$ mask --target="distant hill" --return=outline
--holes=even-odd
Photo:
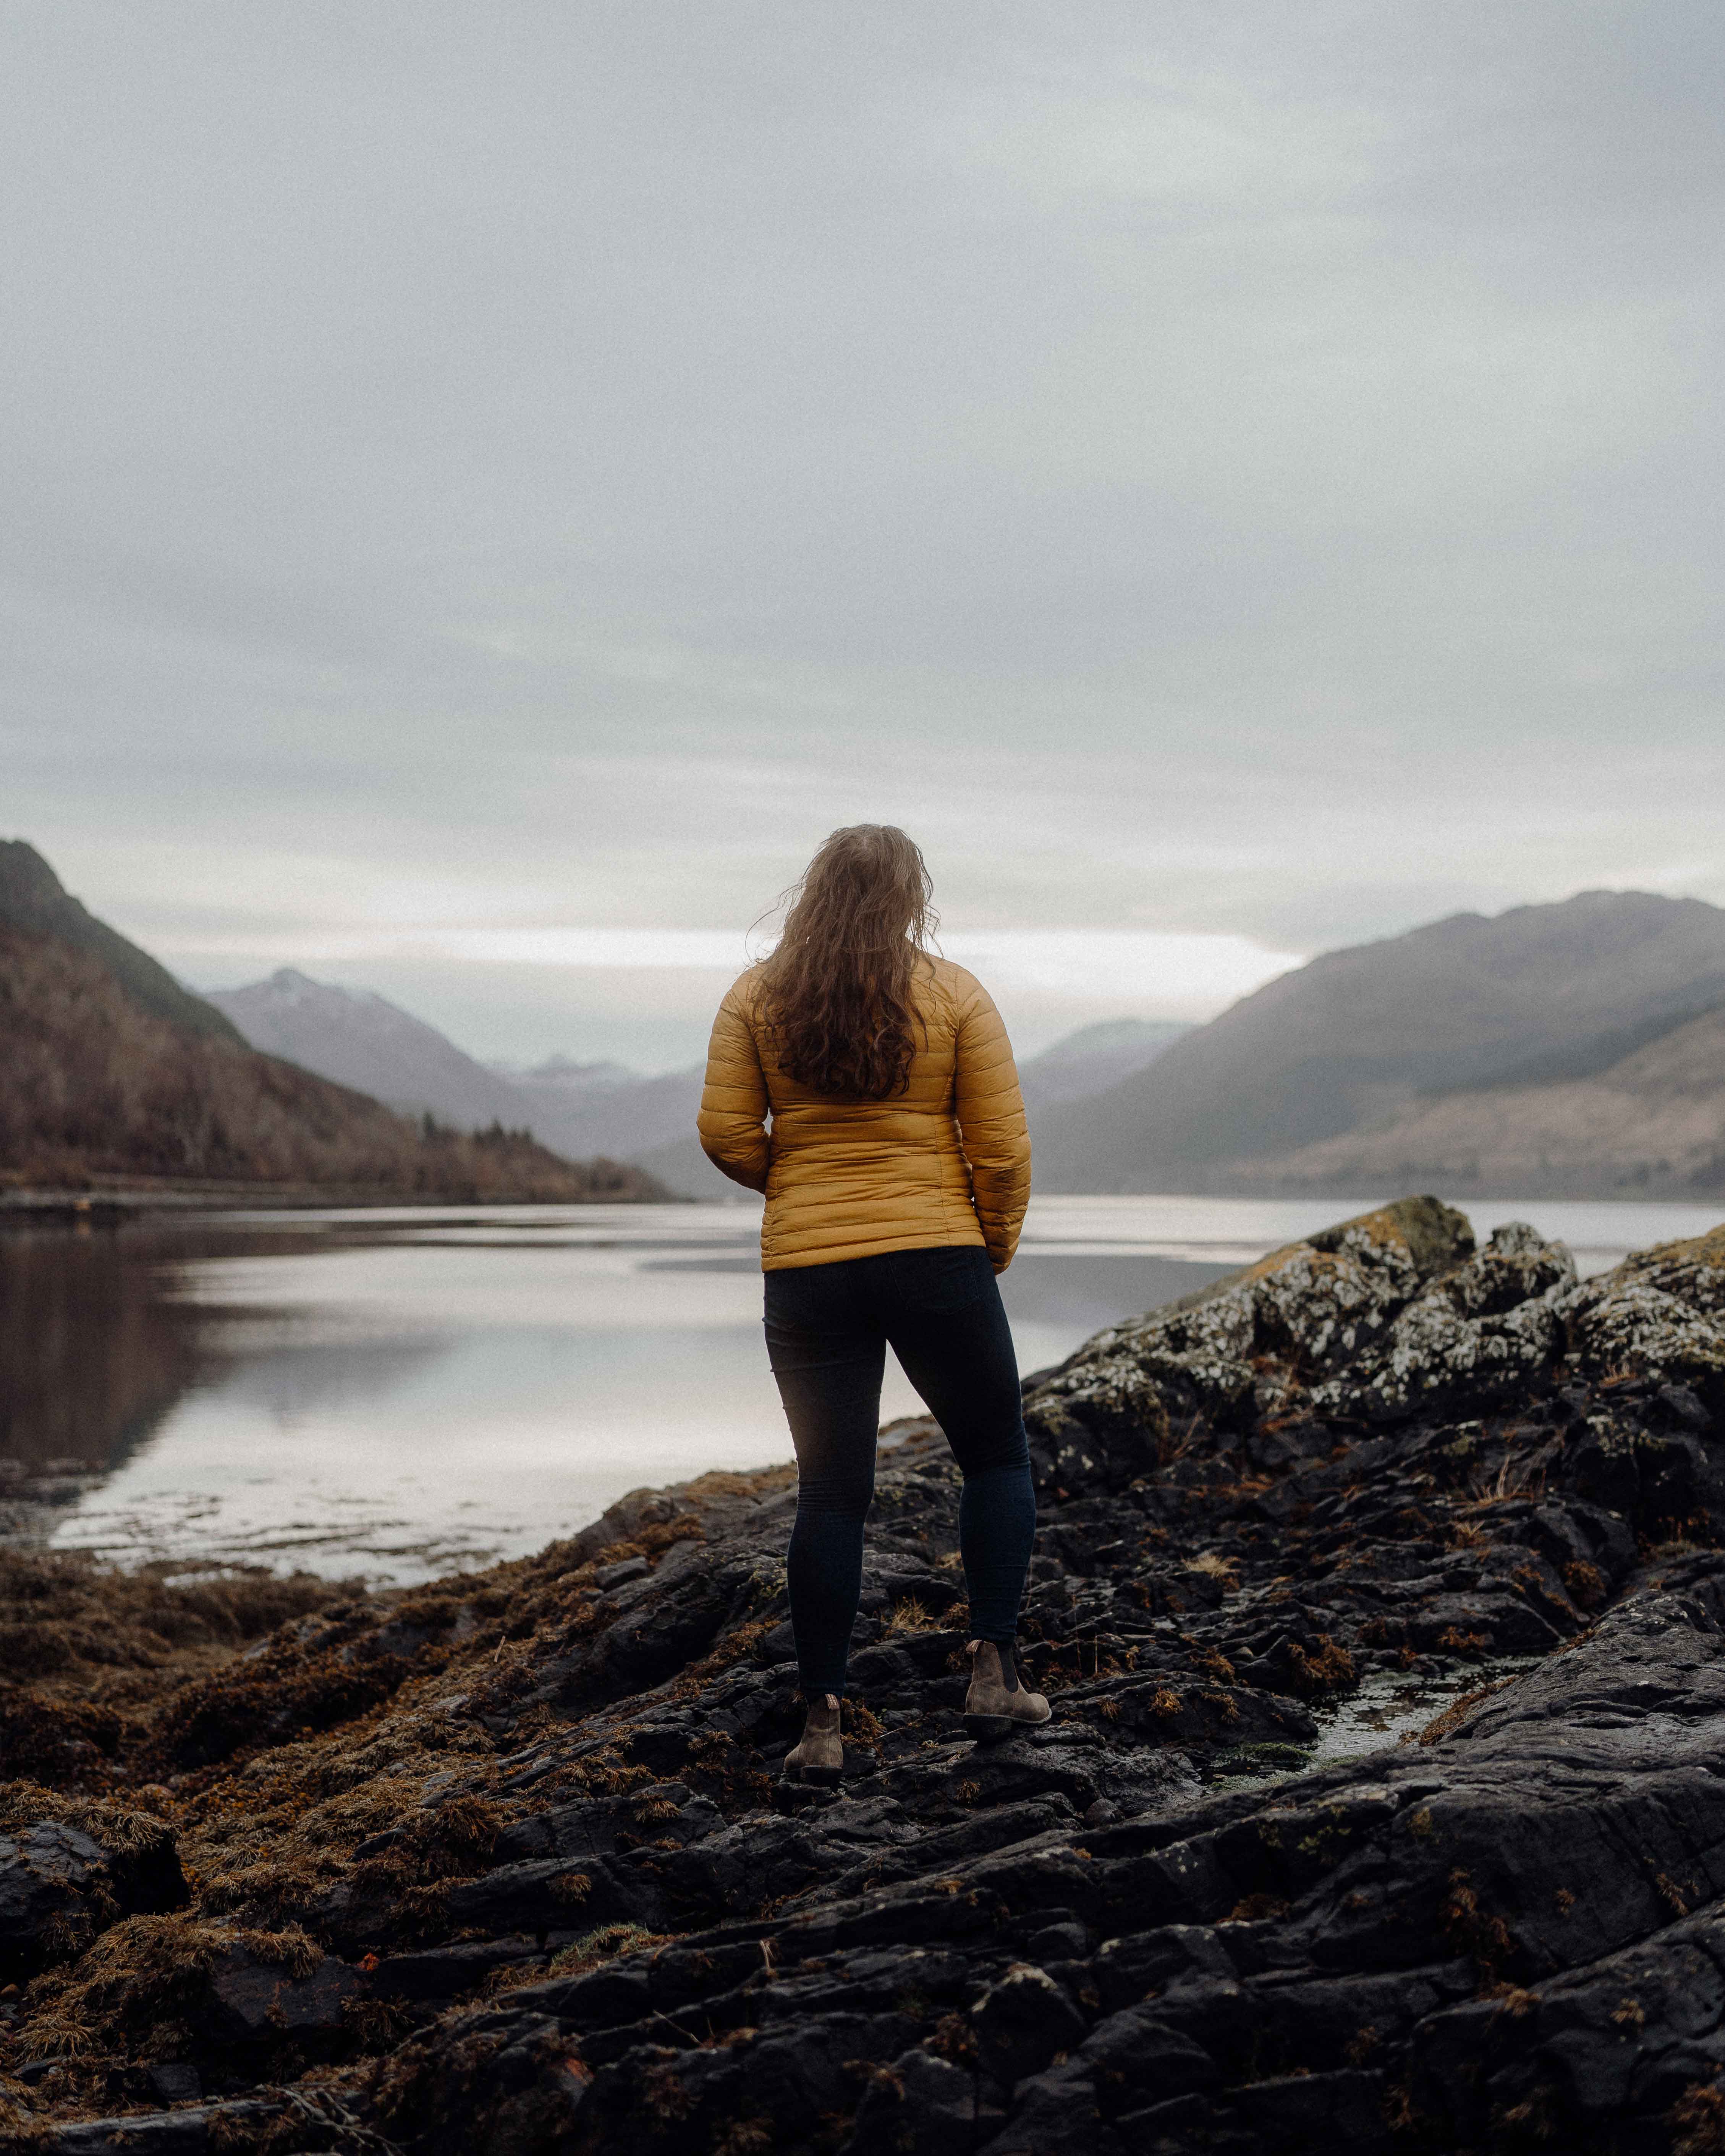
[[[641,1074],[615,1061],[579,1062],[557,1054],[535,1067],[494,1060],[486,1067],[513,1086],[553,1089],[565,1101],[595,1100],[618,1089],[641,1083]]]
[[[1543,1197],[1613,1195],[1696,1197],[1725,1190],[1725,1007],[1672,1029],[1594,1077],[1530,1085],[1466,1089],[1413,1104],[1379,1127],[1331,1138],[1258,1164],[1258,1180],[1277,1189],[1437,1186],[1451,1194]]]
[[[701,1069],[648,1078],[614,1063],[581,1064],[560,1056],[525,1070],[480,1063],[434,1028],[375,993],[321,983],[293,968],[283,968],[262,983],[211,993],[208,998],[252,1046],[407,1111],[426,1111],[464,1130],[482,1129],[494,1122],[530,1129],[539,1142],[566,1158],[628,1159],[692,1132],[701,1087]]]
[[[0,923],[34,935],[50,936],[95,958],[120,984],[140,1009],[193,1034],[236,1043],[242,1038],[225,1016],[184,988],[160,963],[94,916],[65,891],[50,865],[35,849],[22,839],[0,842]]]
[[[293,968],[283,968],[264,981],[208,996],[251,1045],[401,1108],[431,1113],[464,1129],[479,1129],[495,1121],[529,1128],[539,1141],[567,1158],[600,1157],[634,1162],[678,1194],[704,1199],[741,1194],[706,1159],[693,1134],[704,1066],[648,1078],[613,1062],[580,1063],[560,1055],[528,1069],[475,1061],[436,1029],[377,993],[320,983]],[[1129,1019],[1086,1026],[1023,1064],[1020,1075],[1032,1119],[1049,1106],[1089,1096],[1144,1067],[1191,1028],[1177,1022]]]
[[[521,1116],[547,1142],[570,1153],[603,1153],[614,1158],[632,1158],[692,1133],[701,1089],[703,1065],[649,1078],[627,1071],[613,1079],[619,1065],[578,1065],[557,1059],[513,1081]]]
[[[1431,1097],[1483,1088],[1522,1088],[1593,1080],[1725,1001],[1725,911],[1697,901],[1595,891],[1558,904],[1517,908],[1493,918],[1462,914],[1389,940],[1327,954],[1276,980],[1174,1044],[1150,1067],[1086,1101],[1065,1103],[1044,1117],[1039,1133],[1037,1183],[1052,1191],[1197,1190],[1263,1187],[1301,1151],[1353,1133],[1408,1127]],[[1602,1168],[1596,1188],[1616,1188]]]
[[[465,1055],[438,1030],[377,994],[316,982],[294,968],[281,968],[266,980],[236,989],[210,992],[206,999],[228,1019],[249,1045],[403,1110],[430,1113],[463,1129],[482,1128],[496,1121],[512,1126],[531,1122],[522,1097],[510,1081]]]
[[[1147,1066],[1193,1028],[1181,1022],[1130,1018],[1101,1022],[1081,1028],[1018,1066],[1027,1111],[1034,1121],[1039,1110],[1095,1096]]]

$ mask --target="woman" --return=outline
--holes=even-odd
[[[768,1197],[762,1236],[767,1346],[793,1435],[801,1479],[787,1575],[806,1722],[786,1771],[811,1783],[836,1784],[842,1767],[839,1709],[860,1590],[864,1521],[872,1496],[880,1389],[887,1343],[944,1430],[964,1475],[959,1537],[974,1636],[965,1720],[973,1736],[991,1739],[1049,1718],[1047,1700],[1019,1686],[1013,1645],[1034,1529],[1034,1502],[1013,1342],[994,1276],[1011,1263],[1029,1194],[1029,1144],[1011,1050],[993,1001],[969,973],[927,952],[932,888],[919,848],[896,826],[860,825],[835,831],[821,846],[794,894],[775,953],[742,977],[723,1000],[713,1030],[698,1128],[705,1152],[727,1176]]]

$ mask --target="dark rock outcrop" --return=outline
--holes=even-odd
[[[958,1477],[932,1426],[911,1424],[883,1454],[839,1791],[786,1786],[775,1770],[798,1726],[782,1561],[794,1491],[782,1472],[635,1494],[585,1533],[523,1566],[305,1617],[252,1659],[188,1685],[162,1717],[161,1807],[196,1874],[196,1905],[66,1942],[0,2018],[0,2086],[18,2132],[64,2151],[136,2145],[600,2156],[872,2156],[901,2150],[1034,2156],[1577,2148],[1702,2156],[1725,2122],[1725,1440],[1713,1373],[1725,1361],[1725,1231],[1578,1285],[1565,1252],[1517,1228],[1476,1249],[1466,1220],[1433,1200],[1408,1200],[1292,1247],[1177,1306],[1107,1332],[1028,1389],[1042,1515],[1021,1662],[1057,1707],[1051,1724],[983,1751],[963,1735],[963,1578],[952,1566]],[[165,2112],[164,2071],[198,2102]]]

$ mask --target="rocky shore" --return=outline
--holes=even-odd
[[[1050,1726],[986,1751],[965,1739],[956,1471],[932,1425],[903,1425],[883,1453],[839,1792],[788,1788],[775,1770],[798,1726],[782,1561],[795,1490],[783,1471],[639,1493],[540,1558],[391,1596],[327,1596],[248,1644],[173,1640],[176,1588],[105,1638],[87,1574],[77,1623],[47,1560],[8,1588],[0,1820],[0,2148],[85,2156],[228,2150],[778,2156],[1577,2149],[1705,2156],[1725,2139],[1725,1229],[1579,1285],[1563,1249],[1512,1228],[1480,1250],[1460,1214],[1413,1199],[1298,1244],[1185,1302],[1104,1332],[1027,1390],[1042,1517],[1021,1660],[1057,1709]],[[24,1666],[17,1644],[54,1633],[60,1650]]]

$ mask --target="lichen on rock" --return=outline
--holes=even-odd
[[[1556,1337],[1549,1314],[1519,1313],[1574,1276],[1568,1255],[1521,1226],[1501,1231],[1480,1254],[1466,1218],[1432,1197],[1400,1200],[1284,1248],[1169,1308],[1099,1336],[1036,1389],[1026,1408],[1032,1427],[1060,1443],[1076,1422],[1106,1452],[1123,1445],[1130,1456],[1137,1435],[1158,1423],[1153,1398],[1175,1423],[1199,1415],[1222,1424],[1250,1424],[1259,1404],[1385,1420],[1430,1398],[1476,1391],[1482,1397],[1528,1378]]]
[[[1068,1418],[1102,1435],[1158,1423],[1155,1400],[1167,1415],[1227,1419],[1238,1414],[1254,1391],[1253,1358],[1297,1348],[1307,1366],[1318,1367],[1349,1354],[1415,1291],[1435,1255],[1461,1247],[1464,1231],[1450,1229],[1436,1200],[1412,1200],[1343,1224],[1323,1235],[1286,1248],[1143,1319],[1109,1328],[1089,1342],[1032,1394],[1027,1413],[1048,1428]]]
[[[1583,1284],[1559,1306],[1568,1348],[1578,1366],[1589,1376],[1658,1377],[1666,1383],[1687,1386],[1717,1412],[1725,1409],[1725,1229],[1704,1237],[1665,1245],[1629,1258],[1611,1273]]]

